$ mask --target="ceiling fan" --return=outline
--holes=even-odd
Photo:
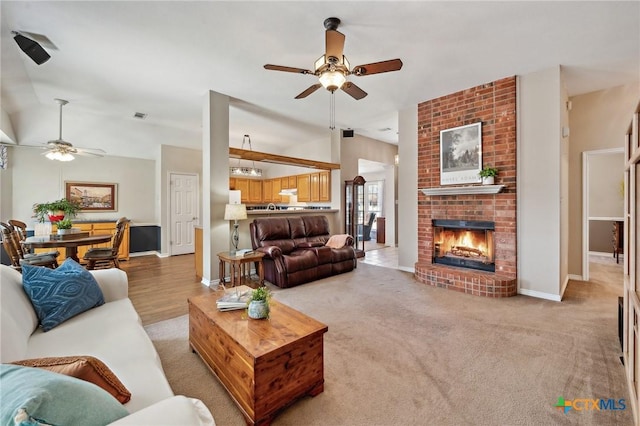
[[[319,82],[311,86],[294,98],[299,99],[306,97],[321,87],[324,87],[331,92],[341,89],[358,101],[368,94],[354,83],[346,80],[349,75],[362,76],[400,70],[403,64],[400,59],[389,60],[356,66],[351,70],[347,59],[343,54],[345,35],[336,30],[341,22],[339,18],[331,17],[324,20],[324,26],[326,30],[326,53],[315,62],[314,70],[268,64],[264,65],[264,69],[271,70],[313,75],[319,78]]]
[[[98,157],[102,157],[106,152],[101,149],[83,148],[75,147],[70,143],[66,141],[62,138],[62,107],[69,102],[65,100],[57,98],[53,100],[59,105],[59,135],[58,139],[49,141],[43,146],[29,146],[48,150],[43,155],[52,160],[65,161],[70,161],[74,159],[74,155],[81,155]]]

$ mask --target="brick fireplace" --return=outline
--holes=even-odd
[[[506,186],[500,192],[493,194],[465,193],[468,186],[475,187],[480,184],[446,185],[447,194],[425,195],[420,191],[418,195],[418,261],[415,265],[415,276],[422,283],[471,294],[490,297],[514,296],[517,292],[516,228],[516,77],[509,77],[419,104],[418,109],[418,189],[444,188],[440,183],[440,131],[478,122],[482,122],[482,164],[496,167],[499,171],[495,184]],[[434,221],[493,222],[494,229],[492,234],[494,271],[472,269],[433,262],[440,249],[439,242],[434,241]]]

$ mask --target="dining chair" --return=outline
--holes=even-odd
[[[83,260],[87,261],[86,269],[91,270],[96,269],[96,267],[110,267],[112,263],[114,267],[119,269],[120,267],[118,258],[119,254],[119,248],[124,236],[124,232],[129,221],[126,217],[121,217],[116,223],[116,231],[113,237],[111,247],[104,247],[90,248],[83,257]]]
[[[13,235],[17,236],[22,251],[25,257],[31,254],[31,250],[27,247],[22,244],[27,237],[27,224],[19,220],[13,219],[8,220],[8,224],[13,226],[15,234]],[[58,250],[53,250],[41,254],[47,254],[53,256],[57,258],[60,254]]]
[[[0,226],[2,227],[2,245],[10,260],[12,268],[13,268],[21,272],[22,269],[22,265],[26,264],[34,266],[41,266],[48,267],[53,269],[58,267],[57,257],[49,254],[31,254],[25,255],[22,251],[20,242],[16,232],[13,226],[4,222],[0,222]]]

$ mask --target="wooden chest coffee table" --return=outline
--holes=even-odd
[[[270,319],[264,320],[249,319],[244,310],[218,312],[215,299],[221,297],[222,291],[189,298],[189,342],[191,347],[206,363],[230,394],[242,411],[248,424],[269,424],[277,413],[300,397],[307,395],[315,396],[323,391],[324,378],[323,363],[323,334],[329,330],[327,326],[283,304],[271,299]]]

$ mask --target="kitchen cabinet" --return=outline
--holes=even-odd
[[[297,175],[297,196],[299,202],[307,202],[311,201],[311,184],[310,175]]]
[[[250,199],[249,179],[243,178],[236,178],[236,181],[235,190],[240,190],[241,192],[241,203],[248,203]]]
[[[319,201],[331,201],[331,192],[330,171],[323,171],[319,173]]]
[[[251,179],[249,182],[249,203],[262,203],[262,180],[255,180]]]
[[[313,173],[309,175],[310,185],[310,201],[315,202],[315,201],[319,201],[319,173]]]
[[[262,183],[262,196],[263,202],[272,202],[273,200],[273,180],[269,179],[270,180],[263,180]]]
[[[297,199],[301,202],[327,202],[331,201],[331,192],[330,171],[321,171],[315,173],[289,176],[285,176],[277,178],[261,180],[244,178],[229,178],[229,190],[241,190],[241,202],[254,204],[261,203],[290,203],[290,195],[280,195],[281,190],[286,189],[297,189]]]
[[[281,178],[277,178],[272,180],[272,199],[271,201],[275,203],[281,202],[281,197],[279,194],[281,190]]]

